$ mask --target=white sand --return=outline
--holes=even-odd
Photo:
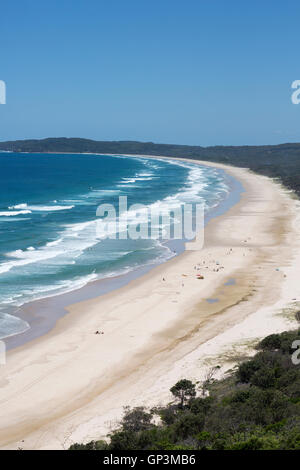
[[[171,401],[169,389],[180,377],[201,381],[210,366],[220,365],[219,376],[234,365],[238,357],[253,353],[252,345],[259,338],[271,333],[293,328],[297,326],[293,311],[300,309],[300,287],[297,281],[300,275],[299,202],[279,185],[264,177],[255,175],[246,170],[214,164],[241,180],[246,190],[240,202],[225,214],[209,222],[205,231],[205,246],[201,252],[190,251],[155,268],[149,273],[118,290],[95,299],[69,306],[70,313],[61,319],[49,334],[9,353],[6,366],[1,367],[0,405],[0,448],[55,449],[67,448],[71,443],[101,438],[114,427],[121,416],[123,406],[153,406]],[[220,299],[211,305],[205,300],[210,297]],[[237,282],[230,286],[223,286],[232,277]],[[204,275],[204,280],[195,279],[197,271]],[[94,335],[95,330],[103,330],[105,335]],[[201,271],[193,269],[199,263]]]

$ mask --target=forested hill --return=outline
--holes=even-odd
[[[46,152],[94,153],[111,154],[136,154],[169,156],[204,160],[229,164],[249,168],[258,173],[273,177],[280,178],[285,185],[294,190],[300,195],[300,180],[298,176],[300,172],[300,143],[296,143],[277,145],[255,146],[218,146],[210,147],[164,144],[158,144],[150,142],[122,141],[99,141],[77,138],[49,138],[41,140],[20,140],[0,143],[0,150],[18,152],[35,152],[39,153]]]

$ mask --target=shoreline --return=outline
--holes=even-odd
[[[300,291],[296,281],[299,274],[299,218],[295,221],[295,214],[299,215],[299,204],[280,185],[265,177],[254,174],[247,170],[209,162],[190,160],[194,163],[222,168],[240,181],[245,189],[240,201],[225,213],[209,221],[205,230],[206,244],[201,252],[185,252],[181,255],[153,268],[150,272],[115,291],[68,307],[69,314],[59,320],[54,328],[44,336],[10,352],[7,364],[2,371],[0,437],[0,448],[52,449],[68,447],[72,442],[103,438],[121,415],[123,406],[153,406],[170,399],[169,388],[180,378],[200,378],[210,357],[219,358],[224,373],[225,353],[228,362],[228,350],[237,343],[249,353],[253,339],[298,324],[291,316],[280,316],[278,311],[290,305],[291,311],[299,307]],[[205,278],[200,281],[195,278],[197,264]],[[93,335],[98,328],[104,331],[104,335]],[[211,303],[206,300],[210,298],[219,300]],[[235,353],[241,350],[236,345]]]
[[[100,279],[96,279],[77,289],[59,293],[33,300],[24,304],[15,310],[12,314],[26,322],[31,326],[23,332],[0,338],[5,342],[7,351],[11,350],[24,345],[47,334],[54,328],[57,321],[64,316],[68,314],[67,309],[68,305],[97,297],[113,291],[126,285],[133,280],[145,275],[157,266],[171,260],[174,256],[162,261],[154,261],[145,265],[141,265],[125,273]],[[205,226],[212,219],[226,213],[231,207],[238,203],[244,190],[243,186],[234,178],[227,174],[224,169],[219,169],[224,173],[224,177],[230,188],[230,190],[226,197],[219,202],[217,206],[208,211],[205,217]],[[185,251],[185,244],[183,240],[171,240],[166,242],[171,248],[176,250],[176,256],[181,256]],[[132,156],[132,158],[148,158],[148,156],[142,155]],[[160,159],[170,159],[170,157],[151,157],[149,158]],[[129,157],[130,155],[112,155],[110,156]],[[183,161],[186,159],[178,159]]]

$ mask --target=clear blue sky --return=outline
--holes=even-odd
[[[104,0],[13,0],[1,3],[0,42],[1,51],[0,78],[7,84],[7,105],[0,105],[0,140],[47,137],[52,136],[84,137],[102,140],[135,140],[202,145],[219,145],[264,144],[300,141],[300,107],[291,103],[291,83],[300,77],[299,41],[300,31],[300,5],[299,1],[259,0]]]

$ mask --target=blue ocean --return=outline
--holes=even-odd
[[[28,302],[81,288],[91,281],[128,273],[138,267],[160,263],[174,256],[174,250],[160,239],[111,239],[102,237],[96,228],[99,221],[95,211],[100,204],[118,204],[119,196],[128,196],[128,205],[140,203],[167,211],[184,203],[204,202],[207,213],[220,204],[231,190],[224,171],[187,162],[155,158],[100,155],[57,154],[24,154],[0,153],[0,338],[22,332],[31,327],[15,314],[19,307]]]

